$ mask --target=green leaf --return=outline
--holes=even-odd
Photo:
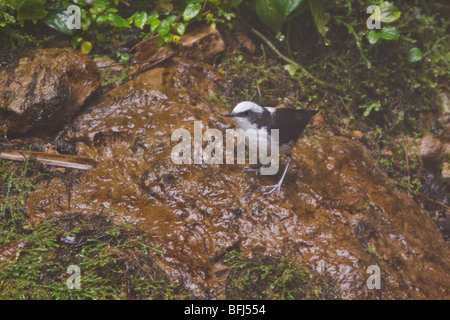
[[[17,14],[17,20],[23,28],[24,20],[31,19],[35,24],[39,19],[43,19],[48,13],[44,7],[46,3],[46,0],[11,0],[10,5],[16,10]]]
[[[69,29],[66,24],[66,22],[72,14],[70,12],[70,14],[65,10],[61,11],[51,11],[43,20],[44,23],[48,26],[64,34],[72,36],[76,31],[76,29]]]
[[[129,24],[132,24],[135,18],[138,13],[139,12],[135,12],[134,14],[127,19],[126,19]]]
[[[381,107],[381,105],[379,101],[375,101],[377,102],[372,102],[372,103],[359,106],[359,108],[361,108],[365,109],[364,114],[363,112],[364,117],[368,117],[370,114],[372,110],[377,111],[379,111]]]
[[[255,10],[257,14],[263,23],[275,32],[279,32],[281,29],[282,23],[286,21],[287,16],[299,6],[302,0],[256,0],[255,6]]]
[[[278,0],[256,0],[255,6],[255,10],[257,14],[263,23],[275,32],[280,32],[282,24],[285,20],[287,15],[286,14],[286,8],[283,7],[282,2],[284,1]]]
[[[74,36],[70,41],[71,44],[74,49],[76,48],[78,44],[80,44],[83,40],[83,38],[79,36]]]
[[[188,22],[189,21],[195,17],[197,16],[197,15],[200,11],[202,7],[202,4],[198,3],[191,3],[187,5],[184,11],[183,16],[184,21]]]
[[[139,12],[141,13],[137,13],[134,20],[134,24],[137,25],[135,26],[142,30],[146,23],[148,18],[148,16],[146,12]]]
[[[285,13],[287,17],[290,13],[291,13],[301,4],[302,0],[285,0],[287,1],[283,1],[285,6]]]
[[[380,9],[380,17],[379,21],[386,23],[390,23],[395,21],[400,18],[401,14],[401,12],[391,3],[387,1],[382,2],[379,7]],[[374,20],[378,20],[375,13],[371,16]]]
[[[381,33],[376,31],[373,29],[369,31],[366,36],[370,44],[374,44],[380,39],[381,35]]]
[[[82,9],[81,10],[81,28],[83,31],[87,31],[89,29],[91,22],[90,16],[86,10]]]
[[[160,15],[156,13],[152,13],[148,18],[146,23],[148,24],[152,24],[150,23],[156,20],[158,20],[159,16]]]
[[[410,49],[408,55],[408,61],[411,63],[417,62],[423,59],[424,55],[422,51],[418,48],[417,47]]]
[[[309,1],[311,12],[313,16],[317,29],[322,36],[325,37],[325,35],[328,30],[327,26],[326,28],[326,23],[328,22],[329,16],[325,15],[322,4],[323,3],[319,0],[311,0]]]
[[[151,32],[154,32],[159,25],[161,24],[161,21],[158,19],[154,20],[151,23]]]
[[[118,14],[116,13],[108,13],[106,16],[108,21],[114,26],[117,27],[123,27],[130,28],[130,26],[126,20]]]
[[[92,50],[92,46],[91,42],[85,41],[81,46],[81,51],[86,54],[90,54],[88,53]]]
[[[93,4],[93,7],[97,9],[98,9],[99,12],[102,12],[106,10],[110,5],[110,4],[109,0],[95,0]]]
[[[104,15],[100,15],[102,16],[98,16],[96,20],[95,20],[98,25],[102,25],[106,23],[108,20],[108,16]]]
[[[380,36],[382,38],[388,40],[395,40],[399,38],[399,32],[397,28],[393,26],[385,26],[381,29]]]
[[[165,19],[159,25],[157,29],[158,32],[161,37],[164,37],[170,30],[170,23],[169,21]]]
[[[120,64],[124,64],[128,63],[129,59],[130,59],[130,55],[127,53],[124,53],[120,54],[119,64],[120,62]]]
[[[165,20],[167,20],[171,26],[177,19],[177,16],[175,15],[170,15],[172,16],[168,16]]]
[[[179,35],[183,35],[185,32],[186,28],[186,24],[180,22],[180,23],[177,24],[176,29],[176,30]]]
[[[159,35],[157,39],[157,43],[159,47],[163,46],[165,43],[164,37],[160,35]]]

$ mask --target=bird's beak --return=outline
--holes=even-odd
[[[231,113],[224,115],[224,117],[232,117],[236,116],[232,113]]]

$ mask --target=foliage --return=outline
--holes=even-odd
[[[88,53],[95,42],[104,43],[115,37],[126,37],[126,30],[134,27],[143,31],[142,37],[149,37],[157,35],[157,41],[159,45],[172,42],[177,44],[191,22],[204,21],[214,27],[219,23],[224,23],[235,16],[230,10],[239,5],[241,1],[233,0],[221,1],[213,0],[205,1],[201,0],[165,1],[161,3],[137,1],[140,3],[129,4],[127,9],[119,0],[96,0],[92,1],[78,0],[2,0],[4,5],[0,5],[0,27],[8,26],[13,28],[17,21],[23,28],[27,19],[35,23],[41,20],[49,27],[61,33],[72,37],[71,44],[75,47],[80,46],[83,52]],[[72,21],[73,12],[67,11],[67,7],[75,4],[80,10],[81,30],[71,29],[67,26],[67,21]],[[9,12],[15,10],[16,17]]]
[[[332,289],[334,286],[326,276],[319,276],[306,267],[300,265],[291,257],[274,258],[268,257],[249,259],[238,252],[234,250],[226,255],[225,259],[225,263],[229,268],[230,272],[227,279],[226,298],[231,299],[269,299],[282,300],[315,299],[334,299],[338,298]]]
[[[376,22],[383,23],[391,23],[395,21],[400,18],[401,14],[393,4],[387,1],[383,1],[372,14],[369,18]],[[373,29],[367,34],[367,38],[370,44],[375,44],[380,39],[391,40],[395,40],[399,38],[399,33],[398,29],[394,26],[389,25],[387,26],[383,26],[379,32]]]
[[[0,220],[8,219],[15,225],[25,218],[22,208],[24,205],[26,197],[35,187],[27,177],[29,162],[26,161],[23,169],[18,172],[9,171],[8,168],[10,163],[1,159],[0,164]]]
[[[0,299],[161,299],[185,298],[186,294],[179,287],[168,280],[162,270],[155,264],[155,260],[164,253],[147,242],[145,234],[131,224],[114,222],[103,213],[87,215],[75,212],[48,219],[38,224],[28,221],[23,207],[26,197],[34,188],[35,177],[30,176],[30,163],[26,162],[23,169],[16,171],[10,162],[2,161],[0,165],[0,290]],[[81,288],[69,290],[67,286],[67,280],[70,275],[67,270],[70,265],[77,265],[81,270]]]

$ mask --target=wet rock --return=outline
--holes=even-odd
[[[239,48],[245,52],[252,54],[255,54],[256,52],[256,46],[250,37],[249,37],[244,33],[240,32],[236,34],[236,38],[239,43],[238,44]]]
[[[78,51],[68,48],[38,49],[29,56],[21,58],[13,73],[0,75],[0,122],[8,132],[24,132],[41,127],[48,129],[61,128],[68,120],[74,114],[78,111],[86,99],[97,89],[101,81],[100,75],[96,66],[87,56]]]
[[[442,144],[440,140],[431,136],[426,136],[418,140],[419,153],[421,157],[427,160],[434,161],[438,161],[442,154]]]
[[[225,44],[218,30],[209,26],[203,26],[194,30],[183,36],[181,40],[182,48],[181,55],[188,58],[198,61],[202,61],[212,63],[217,55],[225,50]]]
[[[99,70],[101,74],[104,85],[105,87],[101,89],[106,91],[106,89],[110,90],[120,85],[122,81],[121,77],[125,71],[124,66],[119,64],[112,59],[106,56],[100,56],[102,57],[97,57],[93,59]]]
[[[363,132],[362,132],[358,130],[354,130],[352,133],[353,137],[359,140],[360,140],[364,138],[364,136]]]
[[[314,117],[311,121],[311,123],[314,127],[319,129],[325,127],[326,124],[325,123],[324,117],[320,113],[315,116]]]
[[[329,275],[337,284],[336,290],[342,298],[378,298],[389,299],[450,298],[449,249],[431,217],[405,192],[395,188],[366,149],[357,142],[343,137],[310,135],[300,140],[293,152],[293,160],[280,196],[263,197],[264,186],[275,183],[281,171],[275,176],[259,176],[242,172],[243,164],[174,164],[171,159],[172,148],[180,142],[171,136],[175,129],[185,128],[193,136],[194,121],[202,121],[204,130],[211,128],[222,130],[236,126],[232,120],[220,117],[197,99],[196,95],[206,97],[222,84],[214,69],[205,65],[193,72],[185,66],[196,64],[190,60],[176,58],[160,67],[145,72],[135,79],[114,89],[75,119],[72,132],[64,137],[71,141],[77,141],[77,154],[94,156],[99,164],[90,172],[84,173],[70,189],[70,210],[96,212],[109,208],[129,221],[139,221],[153,243],[166,253],[157,263],[169,276],[187,288],[195,298],[223,298],[226,270],[223,265],[223,256],[232,249],[239,250],[248,257],[277,257],[290,255],[319,273]],[[69,199],[66,185],[58,178],[39,186],[27,202],[27,212],[36,217],[51,216],[53,212],[68,212]],[[367,289],[367,268],[373,265],[381,267],[382,290]]]
[[[180,56],[189,58],[196,61],[203,62],[212,63],[218,54],[222,53],[225,49],[225,44],[219,31],[215,28],[208,26],[199,26],[189,30],[189,32],[181,38],[181,45]],[[147,60],[156,61],[164,59],[173,55],[177,52],[178,49],[172,46],[168,45],[159,48],[155,42],[152,42],[145,46],[142,50],[138,57],[139,61]]]

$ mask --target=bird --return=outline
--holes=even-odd
[[[250,101],[244,101],[237,104],[231,113],[223,115],[226,117],[230,117],[234,118],[238,126],[245,131],[249,129],[257,130],[262,129],[267,130],[267,138],[269,142],[271,129],[279,129],[279,141],[278,145],[280,154],[285,154],[287,158],[286,166],[282,176],[278,183],[272,186],[266,186],[272,189],[262,195],[269,195],[276,191],[279,197],[282,184],[292,160],[292,150],[298,140],[301,136],[304,130],[313,117],[320,111],[316,110],[311,110],[288,108],[282,108],[264,107]],[[247,167],[244,171],[254,171],[258,174],[260,169],[252,169]]]

